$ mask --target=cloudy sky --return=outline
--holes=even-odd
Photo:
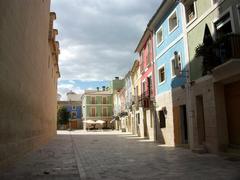
[[[57,20],[55,22],[55,26],[59,31],[58,39],[60,42],[60,47],[61,53],[59,59],[59,61],[61,76],[58,89],[59,93],[64,97],[65,93],[72,90],[78,93],[82,93],[84,89],[95,89],[97,86],[108,85],[109,81],[110,80],[117,76],[123,77],[131,67],[135,57],[137,57],[134,51],[145,29],[148,22],[160,4],[162,0],[52,0],[51,10],[56,12],[57,16]]]

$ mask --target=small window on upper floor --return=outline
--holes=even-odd
[[[140,72],[143,72],[144,68],[144,61],[143,52],[143,48],[142,51],[140,53]]]
[[[171,15],[168,20],[169,22],[169,31],[170,33],[176,29],[178,25],[178,22],[177,13],[175,10]]]
[[[72,110],[76,110],[76,106],[72,106]]]
[[[195,2],[193,2],[195,1],[191,2],[185,5],[186,16],[186,20],[188,24],[189,23],[194,20],[196,16],[195,7]]]
[[[147,57],[147,65],[150,66],[151,64],[151,41],[150,38],[147,44],[147,48],[148,50],[147,54],[148,52]]]
[[[176,77],[174,76],[179,75],[182,70],[181,66],[182,68],[182,66],[180,54],[176,54],[172,60],[171,61],[172,64],[171,65],[172,69],[171,67],[172,71],[171,70],[172,73],[172,77]]]
[[[91,104],[96,104],[96,97],[91,97]]]
[[[158,70],[159,75],[158,73],[159,77],[159,83],[163,83],[165,80],[165,70],[164,66],[162,67]]]
[[[228,12],[224,15],[214,23],[215,30],[216,34],[216,38],[218,39],[225,35],[233,32],[231,20],[230,12]]]
[[[103,97],[102,100],[103,100],[103,104],[107,104],[107,97]]]
[[[160,28],[159,29],[156,34],[157,34],[157,46],[159,46],[163,41],[163,32],[162,27]]]

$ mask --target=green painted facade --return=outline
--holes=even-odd
[[[240,30],[240,25],[239,23],[240,21],[237,8],[237,5],[240,4],[239,0],[225,0],[218,4],[213,5],[212,0],[196,0],[195,2],[196,6],[196,10],[197,18],[189,25],[187,27],[188,35],[187,33],[188,43],[189,56],[190,62],[191,74],[191,80],[195,80],[201,77],[202,75],[202,65],[201,58],[195,58],[195,50],[197,46],[203,43],[203,41],[205,26],[207,24],[210,30],[213,37],[215,36],[214,22],[226,12],[229,10],[232,18],[232,24],[234,27],[234,32],[239,34]]]
[[[114,90],[118,90],[124,87],[124,80],[122,79],[115,79],[111,81],[110,87],[114,92]]]
[[[83,119],[85,120],[89,119],[96,120],[102,120],[111,119],[113,114],[113,99],[112,94],[108,93],[104,94],[103,93],[102,91],[99,92],[91,93],[91,95],[85,94],[83,100]],[[93,108],[95,109],[95,115],[92,114]],[[105,112],[108,113],[104,115],[104,109],[108,110]],[[104,102],[103,98],[106,98],[106,101]],[[94,99],[96,100],[92,100],[92,98]]]

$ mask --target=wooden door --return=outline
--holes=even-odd
[[[179,106],[175,106],[174,108],[173,106],[173,114],[174,130],[174,140],[176,145],[182,144],[181,139],[182,139],[181,134],[181,129],[180,114],[180,108]]]
[[[239,115],[240,107],[240,81],[233,83],[226,86],[225,87],[225,91],[226,109],[227,113],[228,129],[229,139],[229,143],[233,145],[239,145],[240,147],[240,113]]]

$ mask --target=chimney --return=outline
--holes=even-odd
[[[102,90],[105,91],[105,86],[102,86]]]
[[[119,80],[119,77],[115,77],[115,80]]]
[[[98,90],[96,91],[99,91],[99,87],[95,88]]]

